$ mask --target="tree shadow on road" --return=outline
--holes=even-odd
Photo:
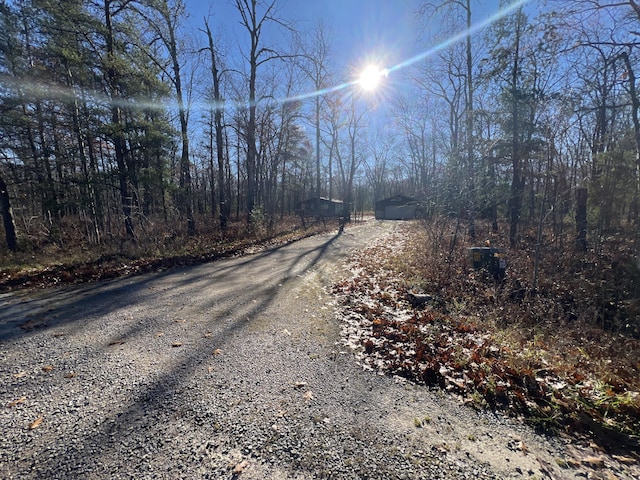
[[[189,383],[203,363],[211,360],[212,352],[223,348],[229,340],[241,332],[270,307],[283,288],[289,288],[294,280],[308,272],[332,254],[343,256],[338,240],[345,237],[338,234],[311,238],[249,256],[88,286],[39,293],[33,298],[28,297],[0,312],[0,342],[7,351],[21,344],[20,348],[31,348],[44,336],[62,335],[70,337],[91,332],[94,341],[77,354],[75,362],[80,369],[84,365],[108,365],[113,356],[128,350],[133,356],[136,349],[150,349],[160,355],[176,356],[175,366],[171,371],[156,372],[151,381],[147,378],[137,383],[126,402],[110,405],[96,428],[81,436],[71,436],[69,441],[63,433],[68,424],[56,430],[40,427],[38,442],[28,435],[32,442],[54,445],[58,455],[67,455],[65,462],[73,466],[94,464],[116,452],[120,440],[125,437],[130,426],[140,421],[142,410],[147,413],[145,419],[158,418],[165,407],[163,399],[174,394]],[[183,317],[199,334],[198,339],[180,349],[172,348],[170,335],[160,339],[153,336],[160,328],[178,336],[180,325],[175,322]],[[63,383],[76,382],[76,390],[95,395],[107,394],[90,382],[83,386],[84,378],[65,379],[61,375],[49,378],[52,389],[65,387]],[[60,459],[52,456],[48,459],[40,459],[37,468],[38,476],[47,478],[56,476]],[[13,379],[7,389],[28,393],[28,382]],[[46,342],[42,342],[45,346],[38,353],[37,358],[47,358]],[[18,328],[26,321],[31,322],[31,329]],[[54,356],[61,354],[55,345],[49,355]],[[114,372],[114,381],[118,382],[118,372]],[[111,328],[122,319],[122,325]],[[155,425],[145,425],[152,431]]]

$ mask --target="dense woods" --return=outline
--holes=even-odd
[[[357,65],[341,65],[326,22],[303,26],[283,17],[275,1],[242,0],[216,5],[201,19],[189,18],[181,0],[106,0],[96,1],[2,0],[0,6],[0,188],[4,235],[0,247],[7,259],[11,251],[31,251],[49,243],[63,245],[72,238],[89,249],[114,241],[135,244],[155,234],[196,236],[204,232],[224,231],[232,221],[265,228],[294,213],[297,202],[319,196],[346,200],[357,210],[372,210],[374,201],[400,192],[420,200],[423,216],[446,215],[460,219],[472,238],[479,222],[508,232],[509,246],[517,250],[530,227],[537,232],[539,246],[559,252],[568,246],[600,253],[611,240],[624,238],[631,257],[638,258],[640,209],[640,102],[636,88],[640,7],[635,1],[550,1],[545,4],[503,1],[503,14],[477,29],[481,5],[473,0],[423,2],[415,13],[419,44],[432,53],[407,67],[393,71],[379,92],[364,94],[352,83]],[[216,8],[232,11],[241,32],[232,38],[219,28]],[[385,122],[372,121],[380,108],[385,108]]]

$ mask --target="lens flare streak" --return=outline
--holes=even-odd
[[[417,63],[452,45],[481,30],[530,2],[532,0],[519,0],[498,11],[492,16],[481,22],[473,25],[469,28],[464,30],[426,51],[394,66],[383,70],[385,77],[393,72]],[[324,95],[352,87],[357,86],[361,84],[361,79],[359,78],[338,85],[281,99],[281,103],[305,100],[306,99]]]
[[[33,101],[56,100],[64,102],[74,102],[80,98],[91,103],[102,104],[124,108],[135,108],[143,110],[161,110],[167,108],[179,108],[178,103],[174,100],[167,98],[155,100],[148,100],[136,98],[114,98],[107,94],[87,91],[78,91],[78,89],[52,84],[38,84],[34,82],[26,82],[23,78],[18,84],[12,76],[5,74],[0,74],[0,89],[7,89],[16,91],[23,99]],[[455,43],[479,31],[498,20],[506,16],[532,0],[518,0],[497,12],[486,20],[460,32],[428,50],[391,67],[378,71],[385,77],[394,72],[419,62],[429,57]],[[361,77],[338,85],[270,101],[276,104],[300,101],[325,95],[352,87],[363,86]],[[202,109],[226,109],[232,106],[239,108],[248,108],[251,103],[244,101],[226,101],[219,104],[212,102],[193,103],[190,105]]]
[[[390,73],[392,72],[419,62],[429,57],[455,43],[479,31],[516,10],[532,0],[520,0],[511,4],[500,10],[493,15],[482,22],[474,25],[449,38],[445,41],[426,51],[388,69]]]

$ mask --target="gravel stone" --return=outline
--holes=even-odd
[[[595,473],[582,463],[557,462],[575,453],[580,446],[561,438],[538,435],[516,419],[469,409],[453,396],[362,368],[340,339],[341,327],[329,287],[347,275],[346,260],[352,253],[393,232],[395,223],[372,221],[348,227],[342,235],[325,234],[247,256],[202,265],[90,285],[0,295],[0,478],[7,479],[340,479],[457,479],[578,478]],[[618,478],[638,478],[637,465],[619,463],[594,451],[605,460],[598,475],[612,468]],[[25,331],[19,326],[36,317],[43,326]],[[30,428],[39,417],[43,423]]]

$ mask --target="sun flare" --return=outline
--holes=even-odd
[[[360,86],[365,90],[370,91],[375,89],[379,84],[382,76],[387,76],[387,70],[380,70],[376,65],[370,65],[364,69],[360,75],[359,82]]]

